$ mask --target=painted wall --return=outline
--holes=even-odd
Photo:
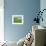
[[[4,31],[5,35],[5,40],[12,41],[17,41],[21,38],[23,37],[31,30],[34,17],[36,17],[36,16],[35,12],[39,11],[40,7],[40,0],[5,0],[4,3],[5,1],[4,6],[5,4],[4,9],[4,29],[5,33]],[[22,25],[13,25],[12,22],[12,15],[24,15],[24,24]]]
[[[43,18],[43,23],[41,20],[40,25],[45,26],[46,26],[46,11],[44,11],[42,16]],[[46,0],[41,0],[40,3],[40,7],[41,11],[44,9],[46,9]]]

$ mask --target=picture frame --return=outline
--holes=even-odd
[[[24,22],[24,15],[12,15],[12,24],[23,24]]]

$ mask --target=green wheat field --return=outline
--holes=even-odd
[[[22,18],[20,17],[14,17],[14,23],[22,23]]]

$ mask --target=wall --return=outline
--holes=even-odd
[[[40,0],[5,0],[4,3],[5,1],[4,6],[5,4],[4,9],[4,29],[5,33],[4,31],[5,35],[5,40],[10,41],[17,41],[21,38],[23,37],[31,30],[34,17],[36,17],[35,11],[36,12],[38,12],[40,8]],[[24,24],[22,25],[13,25],[12,22],[12,15],[24,15]]]
[[[40,25],[45,26],[46,28],[46,19],[45,21],[46,17],[46,10],[43,12],[42,18],[43,16],[43,21],[44,22],[40,21]],[[46,9],[46,4],[46,0],[40,0],[40,7],[41,11],[44,9]]]

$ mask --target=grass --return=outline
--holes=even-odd
[[[14,19],[14,23],[22,23],[22,19],[18,17],[15,17]]]

